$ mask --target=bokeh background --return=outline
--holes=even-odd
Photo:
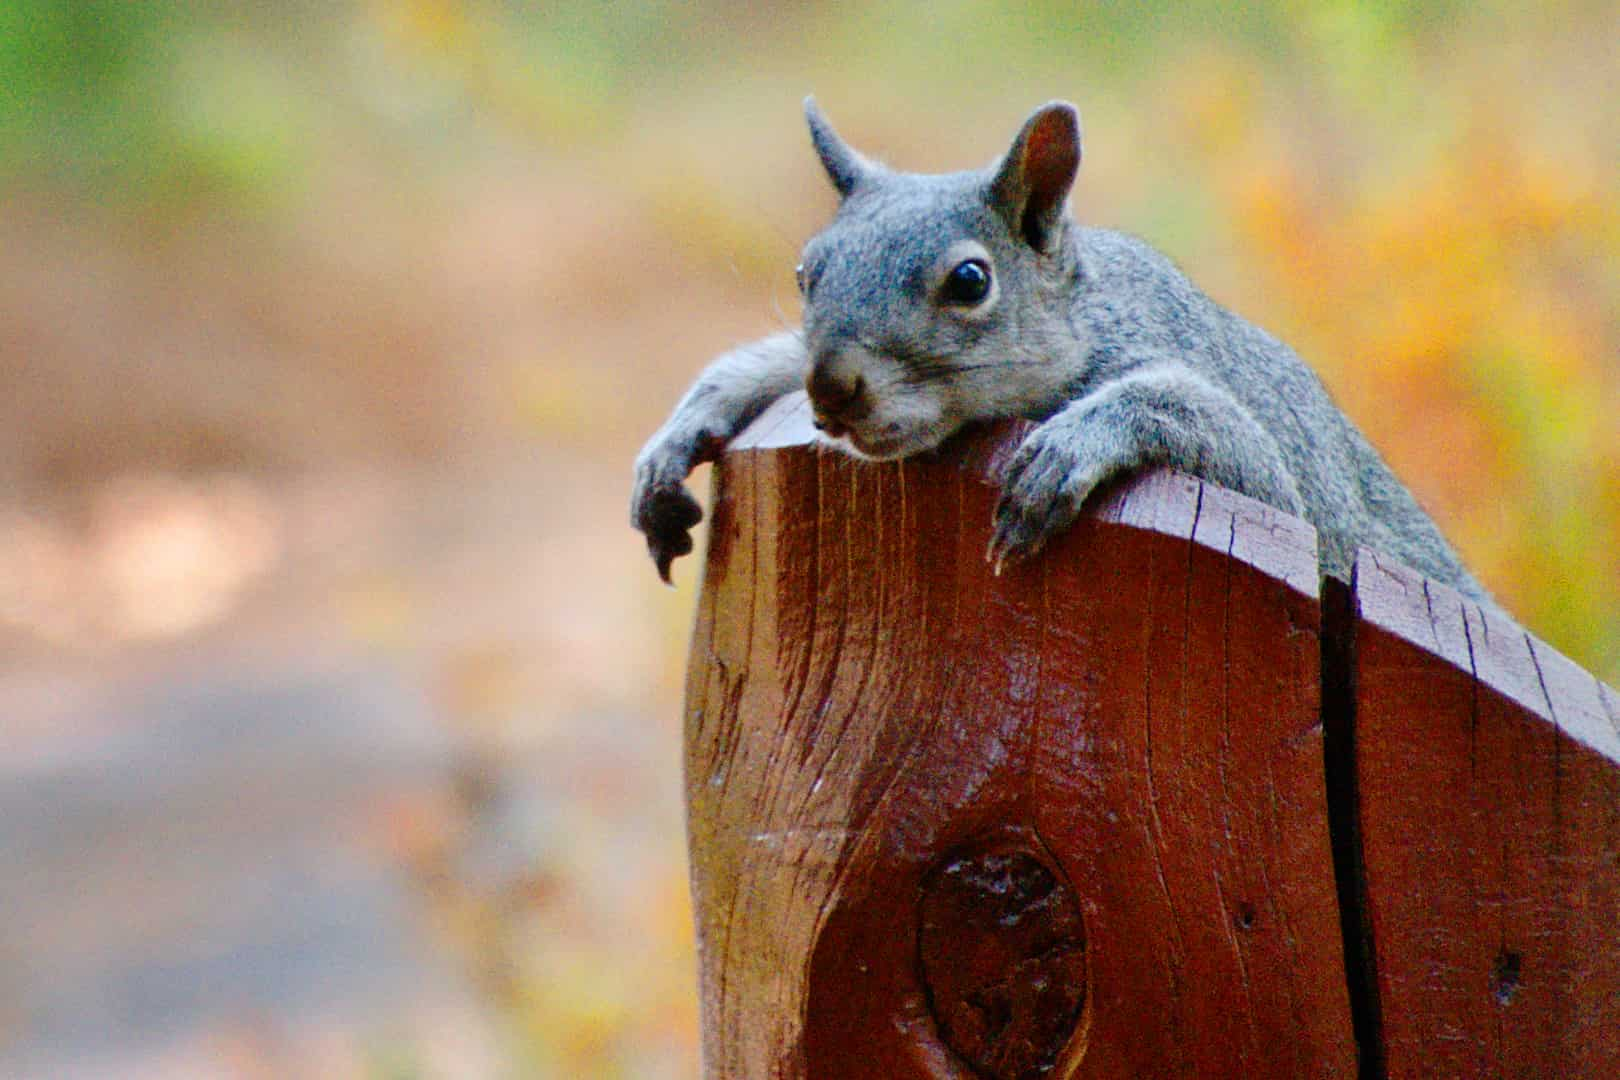
[[[679,692],[697,569],[687,559],[664,590],[624,520],[631,457],[702,363],[721,349],[795,321],[794,256],[834,205],[803,135],[798,100],[812,89],[850,141],[899,166],[941,170],[989,162],[1036,103],[1062,95],[1082,105],[1088,149],[1074,203],[1081,219],[1145,234],[1217,297],[1297,345],[1491,586],[1529,627],[1612,683],[1620,680],[1620,13],[1614,2],[1190,0],[1160,5],[932,3],[626,2],[6,0],[0,27],[0,1076],[689,1077],[696,1073],[695,999],[679,797]]]

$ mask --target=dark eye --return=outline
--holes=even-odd
[[[806,292],[806,275],[803,263],[799,263],[795,268],[794,272],[796,285],[802,295]]]
[[[945,279],[942,290],[943,299],[950,304],[973,305],[983,301],[990,291],[991,281],[990,267],[982,259],[970,259],[960,263],[951,270]]]

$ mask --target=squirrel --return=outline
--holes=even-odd
[[[1317,530],[1323,572],[1348,582],[1358,545],[1382,551],[1494,610],[1495,606],[1411,495],[1292,349],[1205,296],[1165,256],[1133,236],[1074,223],[1067,208],[1082,156],[1076,107],[1056,100],[1033,111],[1001,159],[982,170],[931,176],[893,171],[847,146],[808,97],[803,104],[813,145],[841,201],[833,221],[807,243],[795,276],[805,304],[802,330],[779,333],[720,356],[702,374],[636,458],[631,514],[665,583],[673,559],[692,550],[691,530],[703,512],[682,484],[696,464],[717,458],[725,444],[777,398],[804,386],[822,436],[859,457],[885,461],[928,451],[971,422],[1019,416],[1039,422],[1011,457],[1003,479],[986,556],[997,568],[1029,557],[1076,518],[1087,496],[1106,480],[1154,466],[1172,467],[1307,519]]]

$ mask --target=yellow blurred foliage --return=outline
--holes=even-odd
[[[1514,144],[1494,130],[1478,127],[1419,163],[1407,174],[1366,184],[1347,202],[1302,164],[1258,149],[1224,187],[1243,239],[1266,266],[1266,279],[1298,317],[1298,348],[1313,361],[1351,413],[1438,515],[1484,576],[1533,629],[1612,678],[1620,655],[1620,561],[1610,537],[1620,536],[1613,480],[1620,467],[1615,317],[1594,269],[1617,259],[1614,202],[1596,191],[1583,161],[1565,164]]]

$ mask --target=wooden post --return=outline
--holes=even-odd
[[[1485,1038],[1475,1014],[1505,994],[1516,1019],[1551,997],[1590,1041],[1620,1020],[1615,963],[1620,841],[1614,763],[1593,740],[1555,732],[1551,823],[1516,837],[1539,811],[1486,812],[1511,777],[1532,801],[1546,785],[1514,771],[1513,747],[1491,743],[1500,761],[1459,789],[1456,734],[1425,736],[1424,711],[1466,704],[1483,719],[1486,684],[1441,662],[1434,695],[1419,681],[1440,650],[1406,654],[1388,604],[1330,605],[1325,638],[1312,529],[1296,519],[1181,475],[1153,473],[1106,494],[1042,557],[996,578],[984,561],[998,466],[1029,426],[1008,422],[924,459],[875,466],[815,448],[802,400],[782,402],[731,447],[717,472],[709,551],[689,674],[685,762],[706,1076],[820,1078],[1356,1075],[1380,1074],[1423,1075],[1431,1038]],[[1462,874],[1470,917],[1523,915],[1480,960],[1481,936],[1451,937],[1445,878]],[[1430,823],[1470,856],[1402,857]],[[1514,1055],[1455,1059],[1533,1073],[1537,1063],[1608,1060]],[[1436,963],[1461,974],[1440,1007],[1426,998]],[[1591,683],[1575,710],[1593,727],[1610,701]],[[1554,1038],[1551,1026],[1524,1021],[1524,1040]],[[1392,1014],[1411,1010],[1438,1018],[1438,1027]],[[1324,740],[1324,714],[1342,735]]]
[[[1384,1051],[1391,1076],[1620,1077],[1620,711],[1614,692],[1514,624],[1488,614],[1399,564],[1363,551],[1355,572],[1360,619],[1355,632],[1356,758],[1366,893]]]

